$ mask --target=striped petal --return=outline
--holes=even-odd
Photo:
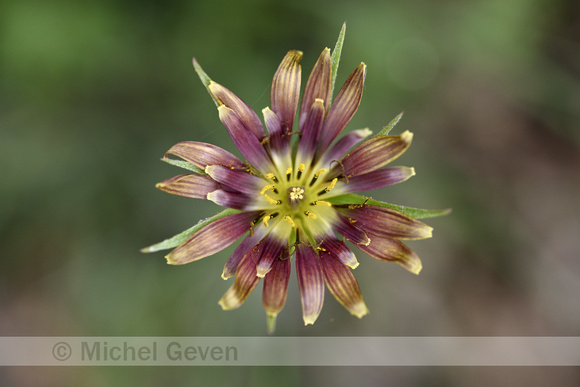
[[[319,254],[321,260],[324,260],[326,256],[330,255],[336,258],[343,264],[350,267],[350,268],[355,269],[359,264],[354,254],[348,247],[345,243],[337,239],[333,236],[328,235],[322,242],[321,241]]]
[[[333,190],[334,195],[379,189],[402,182],[415,175],[414,168],[404,167],[391,167],[376,170],[369,173],[352,177],[338,182]]]
[[[215,165],[206,167],[205,172],[215,180],[223,185],[234,189],[240,192],[250,194],[255,194],[259,193],[262,187],[267,184],[264,180],[245,171],[237,170]]]
[[[239,264],[245,255],[249,253],[251,250],[256,249],[253,253],[260,253],[257,250],[256,245],[263,239],[266,234],[266,228],[260,227],[259,228],[255,228],[250,232],[250,236],[246,237],[236,248],[224,266],[224,268],[221,277],[225,280],[234,276]]]
[[[252,196],[243,193],[226,191],[219,189],[214,191],[207,194],[207,199],[219,205],[226,207],[242,210],[257,210],[261,207]]]
[[[198,231],[184,243],[169,253],[166,257],[169,264],[177,265],[184,264],[195,261],[216,253],[228,247],[250,229],[252,222],[257,216],[258,212],[242,212],[226,216],[215,221],[202,228]]]
[[[265,136],[264,129],[259,117],[250,107],[232,92],[223,86],[212,81],[208,87],[212,94],[223,104],[234,111],[238,116],[246,128],[252,132],[260,142]]]
[[[424,223],[391,209],[383,207],[370,205],[358,205],[353,208],[336,207],[339,212],[344,216],[355,221],[356,226],[368,233],[391,239],[404,239],[409,240],[429,238],[432,233],[432,228]],[[370,236],[372,242],[373,237]]]
[[[269,133],[268,137],[269,141],[268,140],[269,147],[272,152],[272,156],[277,165],[290,164],[290,145],[289,136],[282,132],[282,124],[280,119],[276,113],[268,107],[262,110],[264,116],[264,120]]]
[[[204,170],[209,165],[221,165],[229,168],[244,169],[245,165],[241,160],[227,151],[217,146],[210,144],[192,141],[185,141],[176,144],[168,150],[164,156],[165,159],[171,154],[181,158]]]
[[[310,164],[315,151],[322,126],[325,112],[324,101],[321,99],[316,99],[313,103],[308,113],[306,121],[304,122],[302,136],[299,147],[297,159],[301,162],[306,160]]]
[[[226,128],[235,145],[238,149],[250,163],[261,171],[268,171],[272,169],[272,164],[268,155],[258,139],[245,126],[235,111],[223,105],[218,108],[220,119]]]
[[[304,125],[311,109],[312,105],[316,99],[321,99],[324,103],[324,110],[328,109],[328,105],[331,95],[331,72],[330,49],[325,48],[318,59],[309,77],[304,90],[300,113],[300,123],[299,127],[303,136],[308,135],[309,129],[304,127]]]
[[[324,279],[327,287],[333,296],[352,314],[360,318],[369,312],[364,301],[357,282],[354,276],[351,272],[349,268],[332,255],[326,255],[320,259],[323,269]]]
[[[313,248],[310,246],[299,244],[296,247],[296,269],[301,298],[303,317],[305,325],[313,324],[319,316],[323,305],[324,297],[324,280],[320,260]]]
[[[406,131],[399,136],[375,136],[359,145],[351,152],[345,156],[341,162],[341,168],[346,177],[350,177],[364,174],[371,172],[384,166],[401,155],[410,145],[412,140],[412,133]]]
[[[162,191],[175,195],[193,198],[206,199],[208,193],[220,188],[219,184],[208,176],[193,174],[189,174],[187,175],[179,175],[156,184],[156,187]]]
[[[351,132],[346,135],[341,137],[322,157],[322,166],[330,168],[332,163],[341,160],[349,150],[359,142],[373,133],[368,129],[360,129]]]
[[[262,278],[272,269],[274,262],[280,258],[282,254],[283,250],[287,243],[287,240],[281,239],[277,237],[271,233],[260,243],[261,249],[260,255],[261,253],[260,259],[256,267],[256,272],[258,277]]]
[[[226,292],[220,300],[219,303],[223,310],[231,310],[240,307],[254,289],[259,282],[260,278],[256,276],[256,269],[255,269],[258,257],[257,254],[246,254],[240,263],[236,272],[235,282]]]
[[[395,262],[399,264],[409,271],[418,275],[422,268],[421,262],[417,254],[404,244],[398,240],[388,239],[374,236],[368,246],[360,245],[357,247],[370,256],[376,259],[383,261]]]
[[[358,245],[368,245],[371,241],[367,234],[353,223],[353,222],[343,216],[339,216],[339,218],[333,225],[334,229],[339,233],[345,237],[351,242]]]
[[[271,91],[271,100],[272,110],[277,114],[281,121],[283,134],[286,134],[292,131],[293,124],[297,109],[299,98],[301,79],[301,67],[299,63],[302,58],[302,52],[294,50],[290,50],[283,59],[276,72],[273,79]]]
[[[273,264],[271,269],[264,278],[263,297],[262,296],[263,305],[267,315],[267,321],[268,333],[273,333],[275,328],[276,315],[282,310],[285,304],[287,296],[288,284],[291,270],[290,259],[277,259]]]
[[[328,147],[346,126],[354,115],[359,106],[361,100],[366,72],[366,65],[362,62],[349,77],[338,94],[329,110],[321,132],[319,148],[319,152],[324,152]]]

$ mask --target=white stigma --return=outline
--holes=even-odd
[[[292,187],[289,194],[289,199],[292,201],[290,202],[295,202],[304,198],[304,188],[300,187]]]

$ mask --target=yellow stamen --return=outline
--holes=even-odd
[[[275,200],[271,198],[266,194],[264,194],[265,199],[271,204],[276,205],[280,204],[282,203],[278,200]]]
[[[295,228],[295,223],[294,223],[292,218],[288,215],[287,214],[284,218],[284,220],[285,220],[290,224],[292,228]]]
[[[268,185],[264,187],[263,187],[261,191],[260,192],[261,195],[264,195],[265,192],[269,190],[274,191],[275,187],[275,185]]]
[[[323,169],[325,168],[318,170],[315,175],[314,178],[318,178],[321,174],[327,172],[327,169]]]
[[[329,186],[324,189],[324,192],[328,192],[334,188],[336,184],[336,183],[338,180],[338,178],[334,178]]]
[[[263,218],[263,222],[265,226],[265,227],[269,227],[268,222],[269,219],[272,219],[272,217],[268,215]]]
[[[301,163],[298,168],[297,179],[300,179],[305,169],[305,164]]]
[[[271,179],[276,182],[278,181],[278,180],[274,173],[269,173],[265,175],[267,179],[268,178]]]
[[[317,217],[317,215],[309,211],[306,211],[304,212],[307,217],[311,219],[316,219]]]
[[[315,201],[311,204],[316,205],[323,205],[327,206],[332,207],[332,204],[330,202],[324,201]]]

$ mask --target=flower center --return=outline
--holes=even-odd
[[[304,199],[304,191],[305,193],[304,187],[291,187],[289,190],[289,199],[291,204],[293,205],[297,204],[300,200]]]
[[[303,163],[296,168],[289,167],[284,170],[284,175],[269,173],[264,177],[272,183],[265,185],[259,192],[270,205],[265,211],[262,221],[266,227],[270,226],[269,221],[274,218],[283,219],[293,228],[301,226],[308,229],[321,227],[324,222],[335,216],[330,203],[324,199],[328,197],[327,193],[334,188],[338,178],[326,181],[327,169],[307,169]],[[322,223],[317,226],[311,223]]]

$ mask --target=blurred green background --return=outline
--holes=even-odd
[[[296,278],[292,277],[286,307],[278,317],[277,336],[580,336],[580,5],[573,0],[369,1],[156,1],[6,1],[0,3],[0,246],[0,336],[265,336],[260,286],[241,309],[224,313],[216,303],[231,283],[219,277],[232,248],[195,263],[177,267],[166,265],[162,253],[143,255],[138,249],[174,235],[220,210],[212,203],[173,196],[155,190],[154,183],[183,172],[158,160],[176,142],[190,139],[212,143],[236,152],[191,65],[194,55],[212,78],[231,89],[257,111],[269,105],[270,80],[284,54],[292,48],[304,51],[303,73],[306,77],[324,46],[333,47],[343,21],[348,25],[337,85],[363,60],[369,67],[361,108],[346,130],[368,127],[376,132],[404,109],[405,116],[394,131],[412,130],[415,134],[413,146],[394,164],[414,166],[418,175],[407,182],[372,194],[377,199],[422,208],[454,208],[450,216],[426,221],[435,228],[433,239],[409,243],[422,259],[424,269],[419,276],[359,254],[360,265],[355,272],[371,314],[360,320],[349,315],[328,293],[322,313],[314,326],[303,327]],[[182,385],[313,385],[317,384],[414,385],[578,385],[578,369],[460,368],[172,368],[114,368],[2,369],[1,385]]]

